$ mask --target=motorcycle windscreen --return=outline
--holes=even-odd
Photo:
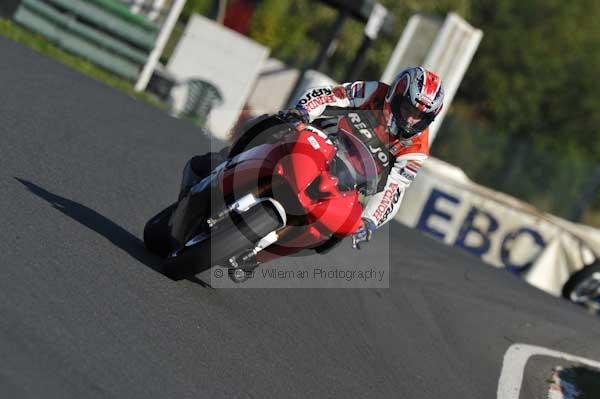
[[[336,158],[344,165],[344,173],[340,170],[335,174],[341,179],[343,174],[344,185],[350,185],[361,191],[366,195],[374,195],[377,191],[379,177],[376,163],[371,153],[363,142],[353,135],[340,129],[337,134],[337,147]]]

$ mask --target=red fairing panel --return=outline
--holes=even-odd
[[[337,178],[328,173],[328,165],[335,155],[335,148],[325,136],[312,129],[307,129],[299,134],[290,155],[282,161],[283,168],[276,168],[290,183],[298,195],[298,199],[306,210],[310,220],[315,221],[317,229],[340,235],[348,235],[357,231],[361,223],[362,206],[359,201],[358,192],[340,192],[337,185]],[[319,192],[328,194],[317,201],[309,197],[305,192],[308,187],[317,177],[320,177]]]
[[[323,200],[310,208],[310,215],[316,219],[318,225],[338,235],[349,235],[355,233],[359,228],[361,224],[362,209],[357,192],[350,193],[346,193]]]

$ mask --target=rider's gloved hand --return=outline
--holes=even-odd
[[[296,108],[291,109],[283,110],[278,113],[279,117],[285,120],[293,123],[298,121],[307,124],[309,121],[308,113],[304,109]]]
[[[356,249],[360,249],[360,242],[368,242],[371,238],[373,233],[377,227],[371,220],[364,218],[362,220],[363,224],[362,225],[357,232],[353,235],[352,240],[352,246]]]

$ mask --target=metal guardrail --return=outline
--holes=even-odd
[[[160,27],[138,15],[133,14],[125,7],[111,0],[23,0],[21,5],[13,17],[15,21],[29,29],[46,37],[51,41],[66,50],[89,60],[121,77],[131,80],[136,80],[154,45]]]
[[[117,36],[147,50],[151,50],[154,44],[156,32],[150,31],[122,19],[109,11],[87,1],[81,0],[47,0],[48,2],[60,7],[82,19],[88,21],[113,33]]]
[[[121,18],[127,21],[135,24],[141,27],[149,30],[158,32],[161,27],[157,24],[149,20],[143,16],[132,13],[128,7],[121,2],[114,0],[88,0],[91,2],[117,15]]]
[[[32,11],[54,23],[58,26],[70,31],[98,45],[130,59],[142,65],[146,61],[147,53],[137,49],[103,32],[85,25],[77,20],[74,15],[61,13],[55,9],[39,0],[23,0],[23,3]]]

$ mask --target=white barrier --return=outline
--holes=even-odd
[[[497,267],[503,267],[525,278],[529,283],[554,295],[560,295],[562,287],[571,274],[600,256],[600,230],[575,224],[548,214],[540,212],[530,205],[504,194],[473,183],[460,169],[434,158],[429,158],[420,174],[406,193],[402,206],[396,218],[405,224],[479,257],[486,262]]]
[[[482,31],[473,27],[456,13],[449,13],[442,22],[438,18],[417,14],[411,17],[390,59],[382,76],[381,80],[389,84],[402,69],[409,66],[422,65],[438,74],[443,81],[445,90],[444,107],[430,127],[429,138],[433,141],[457,90],[481,40],[483,35]]]
[[[281,61],[270,57],[265,63],[257,79],[254,87],[248,99],[247,104],[251,113],[256,116],[267,113],[276,113],[281,110],[286,108],[286,102],[294,86],[300,71],[287,65]]]
[[[167,70],[180,81],[188,79],[199,79],[207,81],[219,89],[223,98],[223,103],[211,112],[208,123],[209,130],[219,139],[227,139],[231,129],[235,124],[242,109],[269,54],[269,49],[240,34],[204,17],[197,15],[193,15],[189,22],[168,63]]]

